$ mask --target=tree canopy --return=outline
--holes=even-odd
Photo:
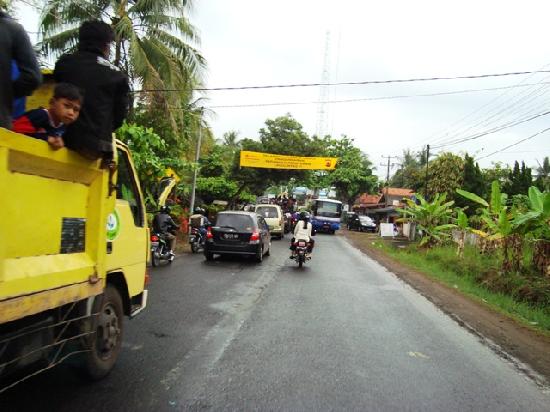
[[[539,166],[536,170],[537,174],[536,184],[539,189],[543,191],[550,191],[550,160],[548,156],[544,158],[542,165],[539,162]]]
[[[191,2],[187,0],[138,0],[134,1],[116,0],[46,0],[42,11],[40,24],[43,35],[42,48],[46,54],[56,56],[75,49],[78,38],[78,29],[82,22],[89,20],[100,19],[111,25],[115,31],[114,54],[114,64],[127,74],[134,81],[150,92],[143,96],[146,101],[161,104],[164,109],[169,109],[190,98],[191,89],[201,81],[206,62],[200,53],[194,46],[199,40],[196,30],[186,16]],[[168,92],[163,90],[179,90]]]
[[[483,198],[486,192],[485,183],[482,172],[478,164],[474,162],[474,158],[465,153],[464,161],[463,176],[461,189],[473,193]],[[477,204],[474,202],[462,196],[459,196],[454,200],[457,207],[465,208],[465,212],[467,216],[471,216],[476,213]]]
[[[391,178],[389,184],[393,187],[409,188],[416,192],[421,191],[425,184],[425,152],[413,152],[409,150],[404,150],[401,159],[400,167]]]
[[[366,154],[362,153],[360,149],[354,146],[354,140],[346,136],[336,139],[327,136],[322,141],[324,149],[322,152],[324,156],[333,157],[337,157],[338,161],[335,169],[323,175],[320,180],[323,184],[320,187],[335,187],[337,192],[337,196],[351,207],[355,199],[362,193],[372,193],[377,184],[377,176],[373,175],[372,168],[372,164]]]
[[[428,186],[428,192],[432,198],[436,193],[446,193],[449,200],[455,200],[455,190],[462,186],[464,178],[464,160],[459,156],[449,152],[440,155],[429,163]]]

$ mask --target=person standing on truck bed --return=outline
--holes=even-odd
[[[11,128],[11,118],[14,98],[30,95],[41,83],[42,78],[39,66],[28,36],[22,26],[14,21],[8,14],[0,9],[0,127]],[[17,64],[18,76],[16,80],[12,80],[12,63]]]
[[[79,43],[77,52],[63,55],[55,64],[54,77],[57,82],[65,82],[73,84],[80,88],[84,94],[84,99],[79,118],[67,128],[64,138],[66,147],[73,150],[90,159],[96,159],[103,158],[105,164],[113,158],[112,132],[121,126],[128,113],[129,95],[129,85],[127,76],[108,61],[111,45],[115,38],[113,29],[106,23],[99,21],[85,21],[79,29]]]

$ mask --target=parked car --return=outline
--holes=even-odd
[[[268,225],[271,235],[276,236],[280,239],[284,236],[284,216],[281,207],[277,205],[265,205],[256,205],[255,210],[256,213],[264,218]]]
[[[213,260],[214,254],[227,255],[242,255],[255,257],[256,261],[261,262],[264,255],[270,255],[271,239],[268,225],[264,218],[253,212],[233,211],[218,212],[215,225],[207,228],[206,241],[204,247],[204,253],[206,260]]]
[[[355,214],[350,216],[347,224],[348,230],[357,230],[363,232],[363,231],[370,232],[376,232],[377,227],[373,219],[368,216],[364,215],[359,215]]]

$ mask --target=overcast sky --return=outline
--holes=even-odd
[[[241,0],[195,0],[191,20],[198,29],[202,40],[198,47],[208,62],[206,87],[232,87],[322,82],[326,66],[330,83],[460,76],[540,70],[550,70],[549,23],[550,3],[545,1],[369,1],[281,0],[277,1]],[[377,167],[379,176],[385,176],[386,169],[380,165],[386,155],[399,156],[404,149],[418,150],[428,143],[432,146],[466,138],[549,111],[550,73],[489,78],[369,85],[332,86],[327,90],[324,133],[351,136]],[[256,138],[265,120],[289,113],[301,123],[308,135],[318,132],[320,87],[207,92],[207,104],[216,114],[208,119],[217,138],[234,129],[242,137]],[[550,114],[482,137],[455,145],[434,149],[434,153],[447,150],[475,154],[483,168],[493,162],[513,163],[517,158],[532,166],[550,154],[550,130],[507,150],[488,157],[482,157],[550,127]],[[37,18],[22,4],[18,16],[28,31],[37,31]],[[495,90],[433,96],[371,100],[380,97],[409,96],[489,88],[500,88]],[[264,104],[291,102],[311,104],[260,106]],[[333,102],[352,99],[372,99],[352,102]],[[258,104],[251,107],[218,107]],[[324,66],[325,54],[330,64]],[[326,48],[327,31],[330,40]]]

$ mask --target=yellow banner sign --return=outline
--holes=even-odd
[[[309,157],[291,156],[249,151],[241,151],[240,158],[240,166],[244,167],[286,169],[313,170],[332,170],[335,168],[338,158],[324,157]]]

